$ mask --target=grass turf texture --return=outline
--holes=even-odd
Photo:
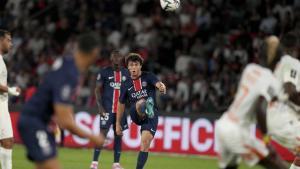
[[[165,154],[150,153],[145,169],[217,169],[217,163],[216,159],[212,159],[203,157],[191,156],[180,156]],[[93,152],[93,149],[77,149],[59,148],[59,158],[60,162],[63,166],[63,169],[89,169],[90,164]],[[31,169],[35,168],[33,164],[29,162],[25,156],[25,150],[23,146],[19,145],[15,145],[13,152],[13,169]],[[135,169],[136,160],[137,156],[137,152],[123,152],[121,156],[121,163],[125,169]],[[101,151],[101,154],[99,164],[99,169],[111,169],[113,158],[113,151]],[[249,169],[244,165],[238,169]],[[261,169],[263,168],[257,167],[252,168],[255,169]]]

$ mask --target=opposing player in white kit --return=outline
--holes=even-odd
[[[3,55],[8,53],[12,47],[11,36],[11,35],[8,31],[0,29],[0,147],[0,157],[1,165],[2,169],[12,169],[12,156],[13,138],[13,134],[10,116],[8,109],[8,94],[12,95],[17,96],[20,94],[20,88],[16,87],[8,87],[7,82],[7,71],[6,66],[3,59]]]
[[[288,99],[285,101],[276,102],[268,107],[267,117],[268,127],[268,131],[272,138],[282,145],[289,149],[298,155],[295,160],[294,165],[292,165],[291,169],[300,169],[300,119],[300,109],[299,104],[300,96],[299,92],[300,86],[300,62],[296,59],[297,55],[297,48],[299,45],[299,40],[296,34],[292,33],[287,33],[281,40],[281,46],[283,50],[283,55],[274,72],[275,76],[280,82],[283,86],[284,91],[281,93],[282,97],[286,97]]]
[[[273,101],[281,90],[281,86],[278,80],[274,76],[270,69],[274,69],[277,61],[280,59],[276,49],[279,43],[277,38],[272,36],[266,39],[263,51],[260,57],[262,62],[263,67],[257,64],[251,64],[247,65],[242,74],[238,89],[233,102],[229,108],[216,123],[216,129],[217,151],[219,154],[219,167],[222,169],[237,169],[240,161],[242,160],[251,167],[257,164],[269,169],[287,169],[288,166],[271,147],[267,141],[265,143],[251,134],[251,127],[257,123],[263,134],[267,134],[266,119],[266,115],[265,115],[267,104]]]

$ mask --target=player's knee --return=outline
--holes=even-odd
[[[14,144],[14,140],[11,138],[12,139],[8,139],[2,140],[1,145],[3,148],[8,149],[12,149]]]
[[[147,152],[149,150],[151,142],[151,139],[143,139],[141,143],[141,151]]]

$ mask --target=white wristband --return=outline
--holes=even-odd
[[[19,96],[20,94],[21,93],[17,91],[17,87],[8,87],[8,94],[15,96]]]

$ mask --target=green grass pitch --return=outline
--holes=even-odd
[[[145,169],[217,169],[217,163],[216,159],[211,159],[203,157],[191,156],[179,156],[166,154],[162,154],[150,153]],[[59,148],[59,159],[64,169],[89,169],[90,161],[92,156],[93,150],[91,149],[77,149]],[[19,145],[15,145],[13,153],[13,169],[34,169],[33,164],[28,161],[25,156],[25,150],[23,146]],[[125,169],[135,169],[137,154],[136,152],[123,152],[121,158],[121,163]],[[113,158],[113,151],[106,151],[101,152],[100,164],[99,169],[111,169],[112,162]],[[249,169],[244,165],[238,169]],[[252,169],[262,169],[259,167],[255,167]]]

